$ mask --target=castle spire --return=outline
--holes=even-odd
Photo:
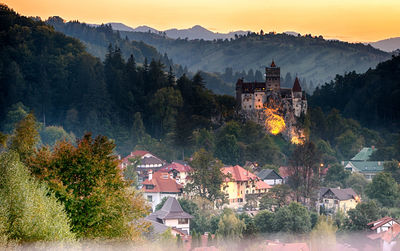
[[[274,60],[272,60],[272,62],[270,66],[271,67],[276,67],[275,62],[274,64]]]
[[[298,77],[296,76],[292,90],[294,91],[292,92],[302,92],[302,89],[300,85]]]

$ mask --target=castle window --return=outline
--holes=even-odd
[[[251,108],[251,105],[248,107]]]
[[[260,99],[258,99],[258,102],[260,102]]]

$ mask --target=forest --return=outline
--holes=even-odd
[[[176,63],[187,66],[188,70],[195,72],[199,70],[207,72],[216,72],[223,73],[228,66],[235,72],[247,71],[251,70],[254,72],[258,70],[264,73],[264,69],[273,59],[281,69],[281,74],[291,73],[293,79],[296,75],[312,83],[315,87],[331,80],[338,74],[343,74],[350,71],[363,72],[390,58],[390,54],[360,43],[350,43],[333,40],[327,40],[320,36],[311,36],[310,34],[302,36],[296,36],[285,34],[278,34],[274,32],[265,32],[261,30],[259,33],[251,32],[245,35],[239,35],[231,39],[209,41],[201,40],[189,40],[185,38],[171,39],[163,35],[153,33],[120,31],[121,36],[137,41],[142,41],[147,44],[154,46],[159,52],[168,54]]]
[[[249,160],[267,164],[285,164],[292,147],[279,136],[265,135],[263,127],[251,122],[245,122],[238,114],[234,98],[229,95],[218,95],[206,88],[207,75],[197,73],[190,77],[185,74],[177,78],[172,65],[168,68],[161,59],[145,59],[140,64],[132,54],[126,60],[119,46],[109,44],[103,61],[87,53],[84,46],[80,41],[61,34],[45,23],[21,16],[3,6],[1,20],[1,32],[0,89],[0,118],[3,133],[11,133],[13,125],[32,110],[42,125],[42,136],[44,143],[55,143],[55,136],[73,138],[87,132],[105,135],[115,140],[118,153],[125,155],[136,147],[150,150],[167,160],[180,159],[187,157],[200,148],[206,148],[227,164],[237,163],[242,164]],[[336,82],[328,83],[316,91],[310,99],[311,107],[307,115],[302,119],[308,135],[325,153],[329,162],[340,161],[351,156],[362,146],[374,145],[383,149],[390,148],[384,158],[390,160],[398,152],[397,132],[389,134],[368,124],[360,116],[361,112],[346,113],[350,109],[338,105],[346,100],[342,95],[351,100],[351,94],[358,98],[370,98],[366,93],[372,85],[380,89],[374,92],[374,97],[385,97],[387,113],[377,112],[388,121],[389,117],[383,114],[398,114],[391,100],[396,100],[396,85],[389,79],[397,77],[398,61],[397,57],[378,66],[377,70],[371,70],[358,78],[371,78],[370,82],[358,80],[357,85],[369,83],[366,87],[343,89],[345,80],[357,74],[352,73],[342,77],[338,76]],[[384,78],[388,86],[374,84],[377,76]],[[284,78],[283,83],[290,84],[291,75]],[[332,89],[336,90],[336,96],[330,93],[322,95]],[[109,29],[101,26],[96,29]],[[337,102],[334,97],[342,101]],[[374,113],[366,112],[370,116]]]
[[[292,145],[279,135],[266,135],[264,126],[242,119],[233,96],[217,94],[207,88],[207,78],[200,73],[176,75],[174,66],[167,57],[161,58],[159,53],[147,54],[140,51],[150,47],[144,45],[127,57],[119,45],[108,40],[102,46],[108,43],[103,60],[88,53],[81,41],[56,31],[53,27],[39,20],[22,16],[4,5],[0,5],[0,165],[4,173],[0,178],[0,243],[11,241],[25,242],[94,239],[141,240],[148,226],[139,220],[150,212],[143,198],[128,179],[122,179],[117,154],[124,156],[135,149],[147,150],[167,161],[180,160],[190,161],[194,177],[217,170],[212,178],[205,180],[215,189],[192,200],[180,199],[183,208],[194,216],[192,223],[192,238],[198,242],[198,233],[211,232],[219,238],[251,238],[268,234],[309,234],[312,241],[318,242],[319,234],[365,230],[367,223],[383,216],[399,217],[400,194],[399,181],[400,137],[398,130],[398,75],[400,67],[400,57],[394,57],[363,74],[349,73],[321,86],[309,97],[310,105],[308,112],[300,117],[298,122],[304,130],[307,140],[304,145]],[[223,165],[244,165],[247,161],[255,162],[263,169],[277,169],[281,166],[304,167],[314,171],[323,166],[330,166],[323,180],[317,174],[310,179],[300,173],[291,176],[287,184],[275,186],[260,199],[260,212],[254,217],[227,209],[218,211],[209,196],[222,197],[221,185],[223,178],[220,169]],[[321,216],[307,207],[306,199],[314,199],[320,186],[351,187],[366,200],[349,211],[347,216],[340,214],[328,219],[322,209]],[[352,157],[364,146],[376,146],[377,150],[371,157],[379,161],[387,160],[383,170],[369,183],[362,175],[349,173],[340,163]],[[176,245],[175,239],[161,237],[161,244]],[[194,179],[189,187],[201,187],[200,179]],[[108,26],[101,26],[95,29],[104,29],[112,37]],[[250,199],[245,208],[254,208]],[[136,43],[127,43],[123,46],[131,47]]]

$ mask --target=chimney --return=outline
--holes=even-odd
[[[152,180],[152,176],[153,172],[154,171],[150,170],[148,172],[148,179],[149,181]]]

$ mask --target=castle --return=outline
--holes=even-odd
[[[275,65],[273,60],[270,67],[266,67],[265,74],[266,78],[265,82],[244,82],[243,79],[238,79],[236,86],[236,99],[242,115],[247,119],[257,122],[266,126],[268,131],[273,134],[283,133],[288,139],[292,138],[293,130],[296,129],[296,123],[301,114],[306,114],[307,110],[307,102],[305,93],[302,89],[298,78],[296,77],[292,88],[284,88],[280,86],[280,68]],[[272,120],[281,119],[283,122],[275,121],[276,125],[267,122],[273,116]],[[268,128],[268,126],[272,127],[280,125],[280,128]]]

